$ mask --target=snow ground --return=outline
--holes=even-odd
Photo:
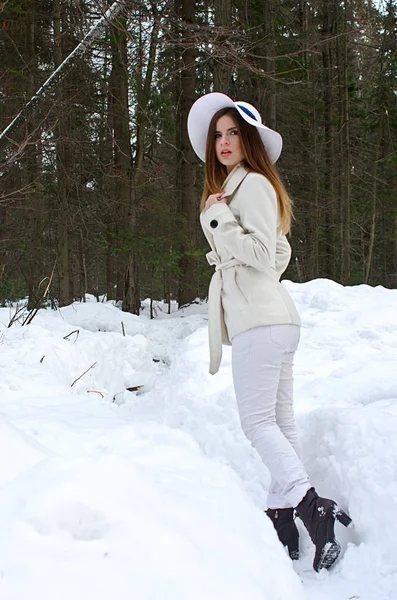
[[[167,315],[164,305],[157,304],[158,318],[150,322],[147,308],[140,317],[122,313],[109,303],[76,303],[59,311],[41,310],[29,327],[8,326],[11,309],[0,308],[0,600],[109,600],[304,600],[395,600],[397,592],[397,291],[361,286],[346,288],[325,279],[302,284],[284,283],[295,300],[303,319],[302,336],[295,364],[296,413],[305,464],[318,491],[337,500],[352,516],[355,528],[346,530],[337,524],[337,536],[343,547],[343,556],[330,572],[315,573],[311,568],[314,548],[300,523],[302,559],[291,563],[263,511],[269,479],[267,471],[241,432],[232,388],[230,348],[226,348],[220,373],[209,376],[205,303]],[[140,392],[128,392],[127,387],[144,385]]]

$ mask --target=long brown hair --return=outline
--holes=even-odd
[[[293,215],[293,204],[282,182],[276,167],[271,163],[257,128],[246,122],[240,115],[236,108],[226,107],[216,112],[211,120],[208,131],[206,149],[205,174],[204,189],[199,210],[204,211],[206,201],[209,196],[220,191],[227,176],[227,168],[219,162],[216,156],[215,141],[216,126],[219,118],[225,115],[230,115],[235,121],[238,129],[242,151],[245,157],[244,161],[248,170],[264,175],[275,189],[279,205],[281,227],[284,234],[289,232]]]

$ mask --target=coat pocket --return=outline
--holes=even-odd
[[[234,268],[234,281],[236,290],[238,294],[242,300],[244,304],[248,304],[250,293],[250,289],[252,285],[251,278],[249,271],[249,267],[241,265],[239,265]]]

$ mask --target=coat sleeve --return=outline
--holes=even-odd
[[[265,177],[259,174],[254,173],[249,175],[246,181],[241,187],[240,192],[242,199],[239,204],[240,216],[240,224],[236,219],[228,205],[224,203],[212,205],[201,217],[208,228],[211,228],[216,247],[225,247],[233,257],[245,264],[259,270],[264,271],[271,267],[275,267],[276,253],[277,222],[278,218],[277,201],[276,193],[273,187]]]
[[[290,261],[291,255],[291,248],[289,243],[285,235],[283,235],[277,238],[276,249],[276,263],[275,268],[280,279],[281,276],[287,268]]]
[[[200,222],[202,230],[207,240],[209,245],[214,252],[215,249],[213,241],[213,237],[208,231],[208,227],[207,229],[204,225],[205,221],[204,220],[204,213],[203,211],[200,215]]]

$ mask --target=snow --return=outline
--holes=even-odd
[[[157,319],[149,320],[149,301],[140,317],[123,313],[110,303],[96,302],[93,297],[57,311],[41,310],[29,326],[12,325],[9,329],[10,309],[0,309],[0,600],[91,600],[130,600],[348,600],[393,600],[396,596],[397,570],[397,290],[366,286],[344,287],[328,280],[315,280],[304,284],[284,283],[297,304],[303,321],[301,341],[295,363],[296,414],[304,461],[319,494],[335,499],[353,518],[353,527],[346,529],[336,523],[337,538],[342,547],[341,557],[331,571],[312,571],[314,548],[300,521],[302,559],[291,562],[263,512],[270,475],[241,431],[231,380],[231,349],[226,347],[220,372],[214,377],[208,374],[208,356],[206,303],[199,303],[167,315],[167,306],[156,302]],[[125,391],[132,386],[144,386],[137,392]]]

